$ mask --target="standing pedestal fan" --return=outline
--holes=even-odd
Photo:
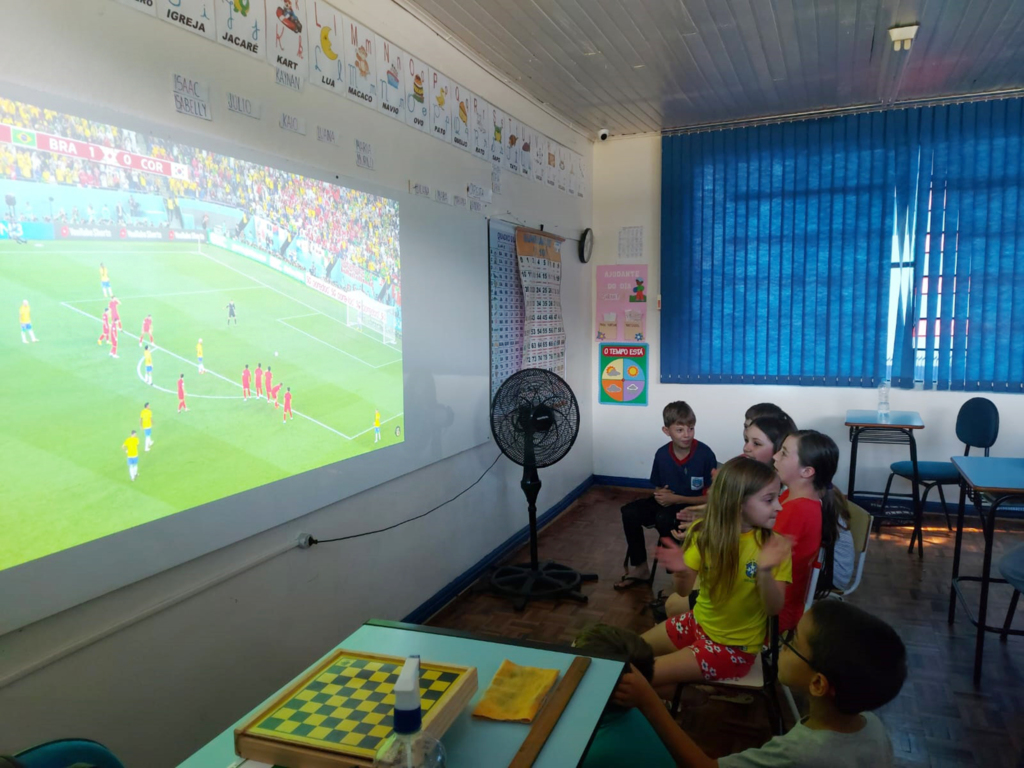
[[[491,576],[491,588],[500,594],[513,598],[516,610],[522,610],[530,599],[548,599],[566,597],[582,602],[588,598],[580,592],[581,583],[598,579],[596,574],[582,575],[570,567],[549,561],[539,562],[538,556],[536,502],[541,486],[537,469],[555,464],[569,452],[579,432],[579,406],[573,392],[564,380],[550,371],[539,369],[524,369],[512,375],[499,388],[491,405],[491,427],[496,443],[504,455],[523,467],[521,486],[528,503],[530,542],[530,563],[498,567]]]

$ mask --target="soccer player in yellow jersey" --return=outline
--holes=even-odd
[[[205,369],[203,363],[203,341],[200,337],[196,346],[196,352],[198,363],[198,372],[201,374],[205,373]]]
[[[151,435],[152,427],[152,421],[153,417],[149,402],[146,402],[143,409],[140,414],[140,424],[143,430],[145,439],[145,451],[149,451],[153,443]]]
[[[113,296],[109,278],[108,270],[103,263],[100,263],[99,269],[100,273],[101,285],[104,297],[111,297]]]
[[[21,334],[23,343],[29,343],[26,334],[31,338],[32,342],[37,342],[38,340],[35,336],[32,329],[31,318],[31,310],[28,300],[24,300],[22,304],[19,308],[19,314],[21,329]]]
[[[127,460],[130,478],[133,482],[136,479],[138,471],[138,454],[139,440],[136,431],[132,430],[130,435],[124,442],[122,446],[127,455]]]
[[[153,365],[152,352],[147,344],[144,349],[144,363],[145,367],[144,382],[152,386],[152,375]]]
[[[381,421],[379,410],[375,410],[374,427],[374,443],[380,442],[381,438],[381,433],[380,429]]]

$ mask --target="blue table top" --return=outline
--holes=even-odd
[[[1014,458],[975,456],[952,456],[951,460],[965,480],[978,491],[1003,494],[1024,495],[1024,458]]]
[[[924,423],[919,413],[914,411],[891,411],[884,420],[880,418],[877,410],[847,410],[845,426],[849,426],[906,429],[924,429]]]
[[[530,725],[497,722],[471,717],[470,713],[485,692],[502,661],[508,659],[517,664],[566,671],[575,656],[570,653],[505,643],[498,639],[470,637],[462,633],[442,634],[414,626],[375,622],[364,625],[343,641],[338,648],[398,656],[420,654],[424,661],[444,662],[476,667],[479,686],[477,693],[442,738],[450,768],[509,765],[529,731]],[[623,668],[623,662],[592,657],[592,662],[535,763],[536,768],[571,768],[580,762]],[[268,699],[181,764],[181,768],[226,768],[246,765],[235,755],[233,732],[280,692],[274,692]]]

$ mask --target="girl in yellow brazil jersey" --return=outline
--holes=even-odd
[[[669,691],[675,683],[719,680],[744,677],[766,637],[767,619],[783,609],[786,585],[793,577],[789,541],[771,530],[779,509],[780,480],[772,467],[741,455],[723,464],[709,493],[706,514],[691,526],[681,548],[667,536],[659,546],[658,557],[675,576],[677,592],[687,595],[700,574],[700,592],[693,610],[671,618],[642,635],[656,654],[653,685]]]

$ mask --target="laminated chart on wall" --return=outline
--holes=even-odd
[[[490,110],[492,133],[489,149],[490,154],[489,158],[492,163],[502,167],[504,163],[504,141],[506,134],[506,125],[507,121],[505,113],[491,104]]]
[[[310,16],[307,21],[310,78],[310,82],[343,96],[346,91],[343,37],[345,24],[343,15],[323,0],[313,0],[310,6]]]
[[[505,379],[521,369],[523,355],[524,308],[523,293],[516,253],[515,226],[492,219],[489,224],[490,319],[491,351],[491,399]]]
[[[156,0],[157,17],[170,23],[211,40],[215,38],[217,31],[215,20],[215,13],[213,0]]]
[[[407,55],[402,49],[378,35],[376,48],[377,54],[377,73],[380,86],[378,104],[379,111],[401,121],[405,120],[404,108],[406,96],[406,77]]]
[[[473,153],[472,108],[473,94],[459,84],[452,81],[450,85],[453,98],[452,107],[452,143],[467,152]]]
[[[216,15],[217,40],[223,45],[245,54],[252,58],[263,61],[266,55],[265,45],[266,41],[266,0],[249,0],[245,3],[239,2],[226,2]]]
[[[432,136],[446,143],[451,143],[452,115],[452,105],[453,97],[450,80],[443,73],[431,67],[428,71],[429,95],[429,122]]]
[[[646,337],[647,291],[647,265],[608,265],[598,267],[596,271],[596,298],[595,317],[596,325],[595,338],[599,341],[624,341],[637,342],[644,341]]]
[[[310,4],[309,0],[270,0],[267,4],[268,44],[266,48],[268,62],[304,80],[310,75],[307,60],[306,32],[307,22],[307,8]]]
[[[406,124],[423,132],[430,132],[428,105],[428,66],[422,61],[407,53],[406,57],[407,63],[405,72],[406,76],[406,98],[404,112]]]
[[[346,16],[344,22],[343,44],[346,74],[346,95],[349,99],[367,107],[376,108],[378,95],[377,80],[376,35],[371,29]]]
[[[523,293],[525,315],[522,366],[526,368],[539,368],[551,371],[564,378],[565,374],[565,335],[560,298],[561,269],[560,246],[564,239],[520,227],[516,232],[516,248]]]
[[[473,149],[474,155],[481,159],[490,161],[490,149],[493,132],[491,121],[491,107],[487,101],[474,94],[472,98],[472,112],[471,117],[472,123]]]
[[[599,374],[601,385],[599,389],[599,404],[646,406],[648,397],[647,393],[648,371],[648,345],[644,343],[635,344],[618,342],[618,343],[601,343],[599,353]]]

